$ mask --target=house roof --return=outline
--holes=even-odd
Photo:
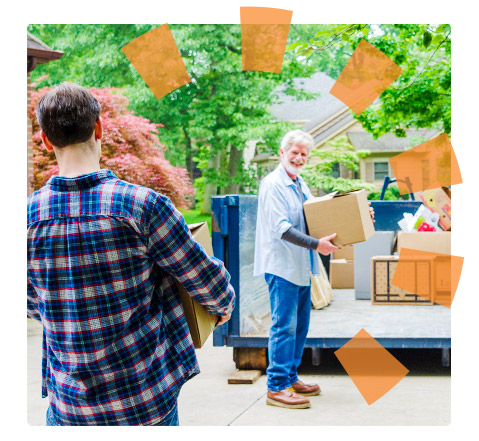
[[[351,112],[346,109],[334,118],[331,119],[329,123],[322,126],[319,131],[314,129],[324,121],[321,119],[317,119],[313,120],[306,124],[303,129],[308,132],[313,136],[314,141],[314,145],[317,146],[324,142],[328,138],[345,127],[348,124],[352,125],[355,121],[352,112]]]
[[[420,129],[416,130],[406,130],[406,138],[397,137],[392,133],[388,133],[374,140],[371,134],[367,132],[346,132],[347,135],[350,141],[356,150],[368,150],[372,152],[400,152],[404,151],[409,147],[413,147],[439,134],[441,130],[433,129]]]
[[[279,96],[282,102],[271,107],[271,112],[278,120],[303,123],[302,129],[310,133],[313,137],[315,147],[319,146],[340,131],[347,130],[355,121],[353,112],[341,101],[329,93],[336,81],[323,72],[318,72],[307,78],[297,78],[293,80],[295,87],[304,89],[305,91],[319,93],[319,97],[309,100],[297,100],[293,97],[287,95],[282,92],[285,86],[278,88]],[[367,131],[351,131],[346,133],[356,150],[368,150],[372,152],[400,152],[405,151],[407,147],[414,146],[439,134],[440,130],[434,129],[406,130],[407,138],[400,138],[391,133],[386,134],[375,140]]]
[[[28,71],[33,70],[37,64],[42,64],[47,63],[50,61],[59,59],[63,56],[64,52],[55,50],[52,49],[39,39],[27,31],[27,49]]]
[[[309,100],[297,100],[293,97],[283,93],[284,85],[278,89],[281,103],[273,105],[270,110],[273,115],[281,121],[300,121],[308,124],[311,120],[320,121],[327,119],[341,110],[347,108],[340,100],[329,94],[330,91],[335,82],[332,78],[322,72],[318,72],[307,78],[295,78],[293,81],[296,88],[301,88],[308,92],[320,92],[319,97]]]

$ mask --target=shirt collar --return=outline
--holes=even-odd
[[[96,186],[108,180],[117,178],[115,174],[111,170],[105,169],[101,169],[101,170],[87,174],[85,174],[75,177],[70,178],[58,176],[52,176],[45,184],[55,191],[77,191],[86,190]]]
[[[295,181],[292,180],[289,176],[284,168],[284,167],[281,162],[278,166],[279,172],[280,177],[282,182],[285,186],[296,186]],[[303,179],[298,174],[297,178],[302,188],[303,186]]]

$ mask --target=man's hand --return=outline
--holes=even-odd
[[[373,222],[375,222],[374,217],[374,209],[371,207],[371,203],[372,202],[368,201],[369,209],[371,218]]]
[[[319,239],[319,243],[317,248],[316,251],[324,255],[328,255],[332,252],[340,249],[330,242],[336,237],[336,233],[333,234]]]
[[[217,322],[217,326],[219,326],[225,323],[230,320],[231,316],[232,315],[227,315],[225,316],[217,316],[219,317],[219,321]]]

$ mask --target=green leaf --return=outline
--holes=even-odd
[[[307,58],[308,58],[312,55],[313,51],[312,49],[309,49],[301,51],[300,55],[305,56]]]
[[[434,45],[436,45],[440,43],[444,38],[444,36],[442,35],[435,35],[433,39],[432,40],[431,44]]]
[[[329,30],[321,30],[316,33],[315,37],[318,37],[324,35],[330,34],[332,32]]]
[[[349,41],[350,37],[349,38],[349,34],[345,33],[343,33],[341,38],[343,39],[341,40],[348,41]]]
[[[436,28],[436,32],[439,33],[444,32],[445,28],[445,24],[442,24]]]
[[[425,48],[428,48],[430,46],[432,39],[432,35],[430,32],[426,31],[423,36],[423,44]]]
[[[363,29],[362,27],[362,31],[361,29],[363,35],[365,36],[363,37],[367,37],[369,33],[369,29],[370,30],[368,27],[364,27]]]
[[[291,44],[287,47],[287,49],[285,50],[290,51],[297,48],[301,46],[304,47],[308,46],[307,45],[306,43],[298,42]]]

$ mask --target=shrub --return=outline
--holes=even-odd
[[[101,167],[111,169],[120,179],[151,188],[169,197],[177,207],[189,208],[194,200],[194,191],[186,169],[172,166],[164,157],[165,146],[158,140],[158,127],[163,125],[151,123],[148,119],[136,115],[128,109],[128,99],[121,94],[119,89],[111,88],[91,88],[90,91],[100,103],[102,107],[101,115],[103,124],[102,153],[100,163]],[[54,153],[46,150],[41,144],[40,130],[36,117],[36,107],[40,98],[52,88],[45,87],[37,91],[32,91],[32,106],[30,110],[33,132],[33,189],[40,189],[52,175],[58,174],[58,166]]]

